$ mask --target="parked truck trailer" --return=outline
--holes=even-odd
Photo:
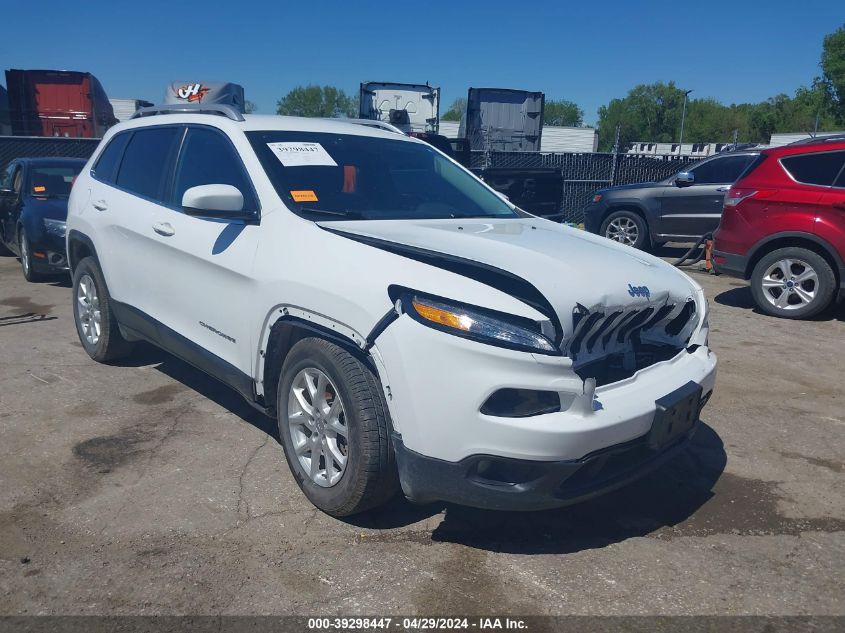
[[[99,81],[91,73],[59,70],[25,70],[11,69],[6,71],[6,77],[12,134],[18,136],[40,136],[97,138],[102,137],[106,130],[117,122],[105,91]]]
[[[424,84],[411,84],[391,82],[370,82],[360,83],[359,114],[361,119],[377,120],[389,123],[406,132],[438,133],[440,96],[440,88]]]

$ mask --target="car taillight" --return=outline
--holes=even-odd
[[[777,189],[751,189],[747,188],[731,187],[725,195],[724,202],[724,207],[735,207],[748,198],[762,199],[770,198],[777,193]]]

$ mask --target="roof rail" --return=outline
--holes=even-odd
[[[243,114],[233,106],[226,104],[199,104],[166,104],[140,108],[130,117],[132,119],[162,114],[213,114],[227,117],[231,120],[241,122],[245,120]]]
[[[354,118],[343,119],[335,118],[330,120],[367,126],[381,129],[395,133],[405,135],[403,131],[394,125],[378,120]]]

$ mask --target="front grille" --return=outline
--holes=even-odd
[[[642,362],[649,364],[663,358],[666,354],[656,353],[642,354],[645,351],[680,349],[686,346],[695,324],[695,303],[692,299],[675,303],[667,299],[647,305],[616,307],[600,306],[588,309],[579,304],[573,312],[573,333],[566,342],[563,350],[573,361],[576,368],[615,356],[620,362],[628,356],[631,360],[623,363],[634,371],[643,367]]]

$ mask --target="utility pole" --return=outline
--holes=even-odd
[[[688,90],[684,92],[684,97],[682,113],[682,117],[680,133],[679,148],[679,156],[682,155],[683,131],[684,133],[685,116],[687,100],[688,96],[694,90]]]

